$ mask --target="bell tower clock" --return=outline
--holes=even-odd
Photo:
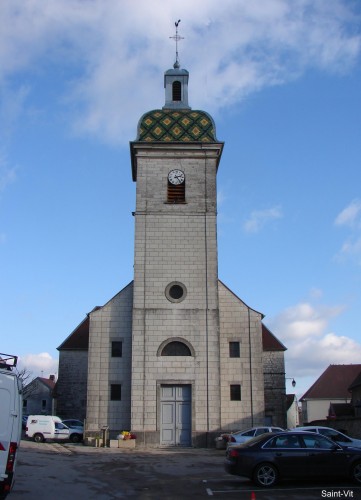
[[[134,280],[132,337],[132,388],[131,415],[132,429],[145,444],[206,446],[212,435],[220,426],[220,393],[219,330],[217,242],[216,221],[216,175],[224,144],[216,139],[214,122],[206,112],[191,109],[188,104],[188,70],[179,68],[178,58],[173,68],[164,73],[165,103],[163,108],[145,113],[139,121],[137,139],[130,144],[133,179],[136,183]]]

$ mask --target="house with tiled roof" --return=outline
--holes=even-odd
[[[361,372],[361,364],[350,364],[348,365],[330,365],[300,399],[302,406],[302,417],[304,423],[310,423],[316,420],[322,420],[327,418],[331,404],[341,404],[350,403],[352,398],[352,394],[350,390],[351,385]]]
[[[49,378],[39,377],[34,378],[31,382],[24,387],[23,392],[23,414],[28,415],[32,414],[38,415],[40,414],[49,415],[53,414],[53,393],[55,386],[55,375],[50,375]]]

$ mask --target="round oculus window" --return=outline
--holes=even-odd
[[[166,287],[165,294],[168,300],[175,303],[180,302],[186,297],[187,292],[185,287],[182,283],[178,282],[172,282]]]

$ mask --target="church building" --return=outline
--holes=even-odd
[[[111,438],[126,429],[137,434],[137,442],[150,446],[214,446],[214,438],[222,431],[245,429],[252,426],[269,424],[286,427],[286,409],[284,355],[285,347],[262,323],[263,315],[247,305],[218,278],[217,236],[217,188],[216,179],[224,144],[217,139],[214,121],[208,113],[190,108],[188,101],[188,71],[181,68],[177,59],[173,67],[164,73],[165,101],[163,108],[146,112],[138,122],[137,138],[130,145],[132,179],[136,184],[134,264],[134,279],[104,305],[93,309],[80,324],[59,347],[59,376],[57,386],[57,414],[62,417],[85,419],[86,436],[95,436],[103,426],[109,427]]]

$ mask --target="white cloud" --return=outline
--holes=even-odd
[[[348,258],[360,265],[361,265],[361,200],[355,199],[336,216],[335,225],[340,226],[346,226],[350,231],[349,235],[342,245],[336,256],[336,260],[343,260]]]
[[[273,333],[287,346],[286,356],[288,375],[302,380],[302,377],[319,376],[321,371],[331,364],[343,364],[358,363],[361,358],[361,344],[350,337],[339,335],[331,331],[329,326],[332,319],[341,314],[344,309],[344,306],[332,306],[316,305],[309,303],[300,303],[285,310],[267,323]]]
[[[332,307],[320,306],[315,306],[306,302],[304,302],[288,308],[279,314],[273,321],[276,325],[277,331],[281,338],[287,342],[298,342],[302,339],[313,337],[320,337],[323,333],[327,325],[331,318],[339,315],[343,308],[339,306]]]
[[[256,210],[252,212],[247,220],[243,223],[243,228],[246,232],[250,232],[255,233],[260,231],[264,226],[270,222],[283,217],[282,211],[280,207],[272,207],[272,208],[261,210]]]
[[[42,352],[44,353],[32,354],[28,354],[19,357],[18,362],[18,370],[25,369],[32,374],[32,377],[36,377],[39,376],[47,378],[51,375],[54,375],[58,373],[58,360],[53,358],[48,352]]]
[[[348,206],[341,211],[338,215],[335,220],[335,225],[344,225],[352,227],[356,226],[360,227],[361,221],[361,200],[356,199],[351,202]]]
[[[353,241],[348,241],[343,244],[341,250],[341,254],[346,254],[350,255],[361,256],[361,237]]]
[[[159,84],[164,70],[172,64],[175,50],[169,37],[174,33],[174,21],[181,17],[180,34],[185,37],[179,48],[181,62],[190,71],[191,105],[216,113],[222,108],[233,105],[249,94],[267,86],[284,83],[298,77],[310,67],[331,71],[343,71],[350,66],[360,53],[360,37],[357,33],[358,19],[348,3],[342,0],[294,0],[291,5],[288,0],[273,0],[254,2],[246,0],[199,0],[195,3],[191,0],[167,2],[163,0],[123,0],[94,0],[90,2],[71,0],[66,2],[35,0],[3,0],[0,5],[0,82],[9,81],[21,71],[29,70],[41,80],[44,65],[53,67],[59,65],[72,71],[65,94],[72,115],[69,119],[78,133],[88,133],[114,143],[125,142],[135,135],[134,125],[145,110],[161,106],[163,102],[162,90]]]

